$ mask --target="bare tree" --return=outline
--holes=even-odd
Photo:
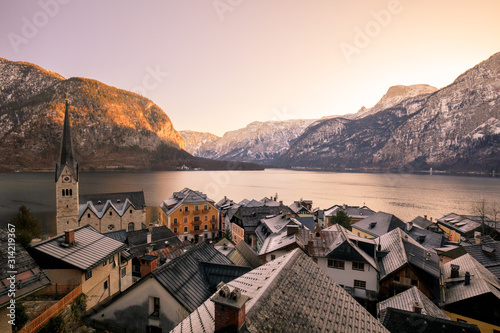
[[[495,235],[497,235],[499,232],[497,228],[498,219],[500,216],[500,206],[498,203],[494,202],[493,201],[490,205],[490,208],[489,213],[493,221],[493,223],[495,231]]]
[[[480,217],[482,229],[482,235],[485,235],[485,223],[487,211],[487,203],[485,199],[483,198],[478,202],[474,204],[473,208],[473,212],[476,216]]]

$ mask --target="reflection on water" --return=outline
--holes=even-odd
[[[489,202],[496,202],[500,208],[500,179],[495,178],[425,175],[340,173],[297,171],[270,169],[263,171],[190,171],[172,172],[112,173],[106,172],[84,173],[80,174],[80,193],[118,192],[144,190],[147,206],[157,206],[175,192],[187,187],[204,192],[212,199],[217,201],[226,196],[238,202],[244,198],[259,200],[276,194],[287,205],[300,198],[313,200],[313,207],[327,208],[335,204],[361,205],[365,204],[374,210],[392,213],[405,220],[410,220],[419,215],[436,218],[450,212],[471,214],[474,203],[484,199]],[[2,173],[0,177],[0,222],[3,226],[14,215],[21,204],[25,204],[43,223],[43,231],[47,234],[54,233],[53,222],[55,218],[55,185],[53,173]]]

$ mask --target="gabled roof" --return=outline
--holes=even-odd
[[[345,212],[349,217],[357,219],[363,219],[375,214],[375,212],[369,208],[365,206],[360,207],[360,206],[337,205],[335,205],[325,210],[324,211],[324,215],[327,216],[332,216],[336,215],[339,210]]]
[[[210,288],[215,292],[217,285],[221,282],[227,283],[247,273],[253,269],[249,267],[237,266],[232,264],[223,264],[207,262],[200,262],[200,267],[205,277],[207,283]]]
[[[434,222],[426,218],[419,216],[418,216],[411,221],[411,222],[421,228],[426,229],[430,226],[435,224]]]
[[[103,232],[104,235],[111,238],[123,243],[126,243],[127,245],[128,239],[127,231],[125,229],[121,229],[119,230],[112,231],[104,233]]]
[[[482,216],[463,215],[451,213],[441,217],[437,219],[437,223],[442,225],[450,229],[456,230],[458,232],[463,235],[464,234],[482,228]],[[495,228],[495,224],[492,220],[485,216],[485,224],[490,227]],[[496,228],[500,229],[500,225]]]
[[[15,275],[16,290],[14,298],[19,299],[51,283],[50,280],[40,268],[33,258],[28,253],[18,242],[9,242],[9,234],[4,230],[0,228],[0,309],[10,301],[11,297],[9,297],[10,282],[8,279],[11,275]],[[7,245],[15,246],[15,252],[14,259],[15,263],[13,267],[10,266],[12,257],[12,253]]]
[[[392,214],[390,214],[383,212],[377,212],[377,213],[366,218],[352,225],[352,227],[365,232],[375,237],[381,236],[397,228],[406,229],[406,223],[401,220]]]
[[[211,199],[207,197],[207,195],[201,192],[189,189],[190,188],[185,188],[178,192],[174,192],[172,196],[168,199],[163,201],[160,207],[168,216],[173,212],[180,206],[183,204],[199,204],[208,203],[215,206],[215,202]]]
[[[166,226],[160,226],[158,227],[154,227],[151,231],[148,229],[144,229],[128,232],[128,239],[129,251],[132,257],[137,257],[144,254],[149,253],[151,248],[157,251],[167,247],[177,246],[182,243],[176,235]],[[151,234],[150,242],[148,242],[148,234]]]
[[[119,216],[123,216],[131,206],[136,210],[145,208],[144,191],[139,191],[135,192],[105,193],[80,195],[79,200],[79,218],[80,220],[87,210],[94,212],[100,219],[111,207]]]
[[[468,253],[441,266],[441,273],[446,287],[442,296],[442,302],[446,305],[485,294],[490,293],[500,299],[500,280],[496,277]],[[451,273],[452,265],[459,266],[459,278],[451,278]],[[470,284],[465,286],[465,273],[469,271],[470,277]]]
[[[433,250],[437,248],[441,248],[447,244],[448,242],[447,238],[442,233],[438,233],[413,225],[409,223],[405,229],[405,233],[415,240],[424,247],[430,250]]]
[[[257,254],[246,242],[241,241],[236,245],[235,250],[227,257],[235,264],[241,266],[247,266],[252,268],[256,268],[261,265],[260,260]]]
[[[439,278],[439,260],[436,252],[426,249],[402,231],[401,229],[397,228],[386,234],[382,235],[379,239],[381,250],[382,251],[388,254],[379,259],[381,274],[381,280],[385,278],[405,265],[410,264],[435,278]],[[431,290],[433,286],[426,286]]]
[[[454,321],[447,319],[439,318],[424,314],[420,314],[413,312],[392,308],[388,308],[383,311],[381,319],[382,324],[389,330],[394,333],[433,333],[437,332],[444,333],[453,333],[457,332],[468,333],[479,333],[481,332],[476,325]]]
[[[463,249],[498,278],[500,278],[500,242],[492,240],[486,242],[483,240],[481,244],[470,244],[462,243]]]
[[[254,232],[260,223],[261,219],[267,216],[283,214],[290,212],[289,207],[281,205],[279,206],[260,206],[256,207],[242,206],[235,212],[231,221],[237,224],[241,227],[244,228],[245,232]]]
[[[315,229],[316,225],[315,221],[313,216],[305,216],[301,217],[299,216],[294,218],[301,223],[304,227],[312,231],[313,230]]]
[[[229,257],[229,255],[233,252],[235,248],[235,244],[226,238],[222,238],[220,241],[215,244],[214,243],[214,248],[226,256]]]
[[[246,314],[245,329],[249,332],[372,332],[388,332],[377,319],[372,316],[339,285],[305,254],[297,249],[238,278],[227,284],[231,288],[239,288],[242,294],[251,298],[246,304]],[[214,332],[215,326],[214,321],[215,314],[214,303],[209,299],[178,325],[172,332]],[[314,276],[314,283],[311,283],[311,276]]]
[[[378,303],[377,309],[380,314],[384,309],[390,308],[394,308],[407,311],[413,311],[413,304],[417,301],[422,308],[421,312],[426,315],[447,320],[451,319],[436,305],[415,286],[413,287],[407,290],[385,300]]]
[[[210,290],[210,285],[201,267],[201,262],[205,262],[233,266],[235,265],[229,259],[209,245],[205,243],[200,243],[183,254],[168,262],[160,267],[152,273],[156,280],[181,304],[190,312],[194,311],[198,307],[212,295],[213,291]]]
[[[287,230],[278,233],[272,234],[266,238],[259,252],[260,256],[280,250],[285,250],[291,246],[295,245],[298,246],[296,239],[296,234],[287,235]]]
[[[62,246],[66,239],[64,234],[59,235],[37,244],[31,247],[30,251],[36,260],[41,253],[45,258],[49,258],[53,262],[57,262],[77,268],[85,271],[90,270],[111,257],[116,253],[126,248],[125,244],[102,234],[89,225],[74,229],[74,235],[75,241],[73,245],[69,246]],[[46,263],[45,261],[37,261],[44,268]]]

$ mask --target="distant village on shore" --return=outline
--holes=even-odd
[[[283,203],[278,196],[245,199],[237,203],[227,196],[216,202],[197,189],[183,188],[161,202],[155,225],[146,220],[146,204],[143,191],[115,193],[79,194],[79,169],[73,153],[67,100],[60,158],[55,173],[57,235],[46,240],[34,241],[26,249],[15,242],[15,269],[9,268],[10,250],[2,245],[1,252],[0,300],[1,332],[35,332],[59,325],[75,332],[402,332],[500,332],[500,237],[499,215],[487,216],[485,209],[474,215],[463,215],[447,212],[437,219],[419,216],[410,221],[404,221],[389,212],[376,212],[369,207],[332,203],[331,207],[313,208],[313,201],[298,197],[293,203]],[[24,327],[13,326],[8,321],[21,319],[21,311],[27,318]],[[9,244],[10,230],[0,230],[2,244]]]

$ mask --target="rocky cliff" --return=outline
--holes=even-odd
[[[499,171],[500,158],[500,52],[464,73],[448,86],[436,91],[431,87],[420,90],[424,93],[404,98],[386,98],[386,103],[378,103],[374,108],[362,110],[358,114],[320,120],[311,125],[294,143],[291,147],[276,163],[281,166],[331,169],[336,170],[350,169],[380,171],[409,171],[424,170],[430,168],[452,171]],[[391,96],[392,87],[387,94]]]
[[[198,140],[192,141],[186,146],[186,150],[191,152],[196,156],[214,159],[232,161],[242,161],[268,164],[275,160],[288,150],[290,146],[305,130],[314,120],[306,119],[299,119],[297,120],[271,121],[263,122],[253,122],[244,128],[233,131],[227,132],[221,137],[207,137],[198,132],[197,136]],[[190,140],[195,136],[181,133],[186,140]]]
[[[183,149],[184,141],[174,128],[168,116],[153,102],[137,94],[112,87],[91,79],[79,78],[65,79],[61,76],[32,64],[5,60],[0,58],[0,141],[0,170],[27,170],[53,168],[59,153],[65,104],[65,94],[69,95],[74,150],[82,168],[102,168],[125,167],[142,168],[151,166],[152,152],[163,144]]]

